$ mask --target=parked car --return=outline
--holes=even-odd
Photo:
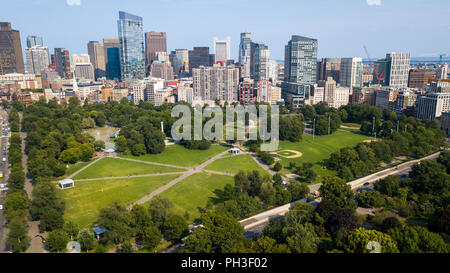
[[[2,160],[4,162],[6,162],[6,158],[4,156]]]

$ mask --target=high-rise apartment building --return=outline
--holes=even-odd
[[[449,69],[448,68],[448,64],[441,64],[437,66],[436,76],[437,78],[443,80],[448,78]]]
[[[36,46],[43,46],[43,39],[42,37],[34,36],[27,36],[27,48],[30,48]]]
[[[324,87],[324,90],[323,101],[327,102],[330,107],[333,107],[337,109],[342,106],[346,105],[349,103],[350,95],[350,88],[337,85],[335,81],[330,77],[325,81],[319,81],[318,87]]]
[[[240,34],[239,56],[239,63],[241,67],[242,71],[241,73],[243,78],[249,78],[250,76],[250,60],[251,50],[252,34],[247,32],[245,32]]]
[[[216,64],[212,67],[206,67],[202,66],[192,69],[193,79],[193,87],[194,97],[200,97],[204,100],[217,100],[232,102],[237,100],[237,95],[239,84],[239,69],[233,66],[223,66]]]
[[[250,63],[250,77],[256,82],[262,80],[268,80],[269,78],[268,72],[270,57],[270,52],[267,45],[259,42],[251,42]]]
[[[212,66],[215,62],[215,55],[213,54],[209,54],[209,47],[194,47],[193,50],[189,50],[188,54],[189,64],[189,71],[192,75],[192,69],[194,68],[198,68],[201,66]]]
[[[218,62],[224,62],[226,63],[230,58],[230,37],[226,37],[226,39],[220,41],[218,37],[214,37],[214,47],[215,61]]]
[[[255,96],[254,87],[254,79],[244,78],[245,79],[241,82],[239,84],[238,100],[244,105],[248,105],[253,104],[256,102],[257,97]]]
[[[318,40],[309,38],[303,36],[293,35],[292,38],[285,47],[285,82],[308,83],[315,83],[317,79],[317,58]]]
[[[25,49],[25,53],[27,62],[27,72],[30,73],[35,74],[39,74],[43,70],[47,70],[50,64],[49,61],[49,52],[47,47],[39,46],[33,46],[33,47]]]
[[[74,64],[75,68],[74,69],[74,77],[82,81],[94,81],[95,79],[94,67],[93,67],[92,63],[88,62],[86,63],[78,63]]]
[[[63,48],[55,48],[54,52],[54,65],[56,70],[61,78],[64,78],[71,79],[72,77],[69,51]]]
[[[25,73],[24,65],[20,35],[19,31],[11,29],[11,23],[7,22],[0,22],[0,57],[2,65],[2,74],[17,73]]]
[[[145,67],[144,46],[143,23],[143,19],[144,18],[121,11],[119,13],[118,27],[120,55],[121,71],[121,79],[124,80],[129,79],[134,77],[139,78],[145,78]]]
[[[152,77],[161,78],[165,80],[174,80],[173,69],[171,65],[170,62],[164,61],[154,60],[151,66],[150,76]]]
[[[90,58],[91,57],[87,54],[80,54],[82,55],[73,54],[72,57],[72,65],[75,65],[79,63],[91,63]]]
[[[342,58],[340,65],[340,71],[339,82],[341,86],[349,87],[351,92],[354,87],[362,87],[362,77],[363,65],[362,58]]]
[[[146,64],[149,69],[156,56],[156,52],[167,52],[167,40],[166,42],[167,37],[165,32],[146,32],[145,35],[145,48]]]
[[[88,48],[88,53],[90,57],[90,60],[94,67],[95,75],[95,79],[106,77],[106,69],[105,52],[103,46],[97,41],[90,41],[87,46]]]

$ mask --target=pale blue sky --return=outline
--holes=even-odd
[[[220,38],[231,36],[231,57],[237,59],[240,32],[247,31],[252,32],[254,40],[266,43],[269,47],[272,59],[284,59],[284,47],[292,34],[307,36],[319,39],[319,57],[365,56],[363,45],[367,46],[373,58],[382,57],[388,52],[398,51],[410,52],[416,57],[450,53],[450,0],[274,0],[75,0],[0,0],[0,21],[10,21],[14,29],[20,30],[23,46],[27,35],[43,36],[45,44],[53,51],[53,47],[65,47],[73,54],[87,53],[87,42],[91,40],[101,40],[105,37],[117,37],[117,27],[118,11],[121,10],[144,17],[144,31],[166,31],[168,38],[168,51],[178,48],[190,49],[194,46],[209,46],[212,52],[212,42],[214,35]]]

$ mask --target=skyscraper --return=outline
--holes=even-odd
[[[270,52],[267,45],[259,42],[251,42],[250,65],[250,77],[256,82],[262,80],[268,80],[269,78],[268,72],[269,66],[270,56]]]
[[[108,53],[107,49],[113,47],[119,47],[119,42],[118,38],[103,38],[103,46],[105,59],[106,75],[108,79],[111,79],[110,75],[109,77],[108,64],[108,58],[109,60],[107,51]],[[120,72],[120,69],[119,70]]]
[[[285,48],[285,81],[289,82],[302,83],[315,83],[317,79],[317,56],[318,40],[309,38],[303,36],[293,35],[291,40],[288,43]]]
[[[156,55],[155,56],[156,52],[167,52],[167,48],[166,33],[164,32],[146,32],[145,35],[145,51],[147,70],[155,59]]]
[[[114,80],[121,81],[121,74],[120,55],[120,51],[119,47],[111,47],[107,48],[107,56],[108,60],[107,64],[108,78]]]
[[[189,54],[187,49],[175,49],[175,51],[172,51],[170,55],[170,61],[174,69],[174,74],[175,76],[179,76],[182,72],[188,72],[189,70],[189,63],[188,65],[189,59]]]
[[[214,37],[214,47],[215,61],[218,62],[225,62],[230,59],[230,37],[226,37],[226,39],[220,41],[218,37]]]
[[[88,52],[90,59],[91,62],[94,67],[95,80],[96,79],[101,78],[106,76],[106,64],[105,57],[104,53],[105,53],[103,46],[97,41],[90,41],[87,46],[88,48]]]
[[[11,23],[7,22],[0,22],[0,57],[2,64],[2,73],[6,74],[13,73],[25,73],[24,65],[20,35],[19,31],[11,29]]]
[[[380,84],[386,86],[398,88],[406,88],[408,85],[408,78],[410,66],[410,53],[387,53],[385,59],[378,60],[375,64],[375,68],[379,77],[383,72],[383,76],[385,80],[381,80]],[[374,82],[378,84],[375,74],[374,76]]]
[[[353,87],[362,87],[362,73],[363,67],[362,58],[341,58],[339,81],[340,85],[346,87],[350,87],[350,92]]]
[[[215,55],[213,54],[209,54],[209,47],[194,47],[193,50],[188,51],[189,65],[189,71],[192,75],[192,70],[193,68],[197,68],[201,66],[212,66],[215,62]]]
[[[251,41],[252,37],[251,33],[245,32],[240,34],[239,58],[239,64],[241,65],[243,72],[242,74],[244,78],[249,78],[250,76],[250,61],[251,45]]]
[[[42,37],[34,36],[27,36],[27,48],[30,48],[34,46],[43,46],[43,41]]]
[[[145,76],[144,40],[143,29],[143,19],[141,17],[121,11],[119,13],[118,28],[120,52],[121,68],[121,78],[124,80],[135,77],[138,78],[144,78]]]
[[[206,67],[202,66],[198,68],[194,68],[192,73],[193,75],[193,85],[194,97],[200,97],[204,100],[218,100],[231,102],[237,100],[239,83],[239,70],[232,65],[230,66],[223,66],[216,64],[212,67]]]
[[[69,51],[65,49],[61,48],[55,48],[54,58],[54,62],[55,68],[61,78],[68,78],[68,79],[72,78],[71,68],[70,63],[70,58]]]
[[[48,49],[47,47],[39,46],[33,46],[33,47],[25,49],[25,53],[27,62],[27,72],[30,73],[35,74],[39,74],[43,70],[47,70],[50,64],[49,61],[49,54]]]

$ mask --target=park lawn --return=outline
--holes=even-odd
[[[73,164],[69,165],[68,169],[67,167],[66,170],[65,175],[62,177],[60,178],[63,178],[69,176],[82,168],[90,163],[96,159],[94,159],[87,162],[80,162]]]
[[[313,169],[318,175],[318,180],[326,176],[337,174],[330,170],[324,169],[323,165],[323,161],[330,158],[331,153],[335,152],[344,147],[353,147],[365,140],[371,139],[371,138],[354,131],[339,130],[331,135],[321,136],[316,136],[314,140],[312,135],[303,135],[303,139],[299,143],[294,143],[286,141],[280,141],[280,151],[285,150],[295,150],[300,152],[303,154],[300,158],[288,159],[280,156],[281,162],[283,166],[283,173],[287,174],[292,171],[286,168],[291,161],[299,165],[304,162],[309,162],[314,164]]]
[[[200,213],[199,209],[206,207],[209,199],[216,197],[214,191],[223,189],[226,184],[234,185],[234,178],[229,176],[225,176],[207,173],[197,173],[190,176],[176,184],[160,194],[161,197],[166,197],[173,202],[174,206],[172,209],[174,213],[184,217],[188,213],[190,222],[193,222],[200,217]]]
[[[76,180],[83,179],[102,178],[139,175],[148,174],[162,173],[175,172],[181,172],[185,171],[182,169],[153,165],[144,163],[136,162],[115,158],[103,158],[92,165],[77,175],[72,179]]]
[[[218,154],[223,152],[230,148],[229,146],[221,145],[211,145],[210,149],[206,150],[191,150],[187,149],[180,145],[171,145],[166,147],[162,154],[148,154],[137,157],[132,155],[120,155],[120,157],[127,158],[135,159],[152,162],[175,165],[185,167],[194,167],[199,165]]]
[[[247,154],[239,155],[230,157],[219,159],[208,165],[205,169],[213,171],[223,172],[225,173],[236,174],[240,171],[251,171],[255,170],[259,171],[263,175],[268,174],[263,168],[259,166],[251,156]]]
[[[65,220],[70,220],[78,224],[80,228],[86,228],[95,223],[97,219],[100,209],[104,208],[115,201],[119,201],[128,205],[149,194],[172,180],[177,178],[180,175],[169,175],[165,176],[146,177],[117,179],[93,181],[81,181],[75,182],[75,187],[73,188],[59,191],[65,201],[66,207],[64,216]]]

